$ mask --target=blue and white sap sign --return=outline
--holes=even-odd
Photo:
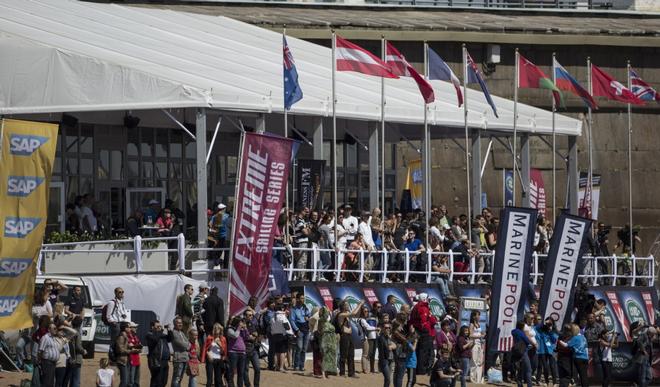
[[[40,222],[41,218],[13,217],[6,217],[4,225],[4,236],[11,238],[24,238],[32,232],[37,226]]]
[[[33,259],[31,258],[0,258],[0,278],[14,278],[18,277],[26,271],[32,265]]]
[[[31,176],[9,176],[7,182],[7,196],[25,197],[29,196],[37,187],[42,184],[45,179],[43,177]]]
[[[26,135],[14,134],[10,136],[10,153],[13,155],[25,156],[29,156],[33,154],[39,147],[46,143],[49,139],[48,137],[32,135]]]
[[[20,304],[25,298],[25,295],[20,295],[18,296],[6,296],[0,297],[0,317],[6,317],[12,315]]]

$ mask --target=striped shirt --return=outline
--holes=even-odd
[[[42,360],[58,361],[60,354],[60,345],[56,339],[49,333],[42,337],[39,343],[39,352]]]
[[[307,244],[309,240],[307,235],[304,234],[303,230],[309,226],[307,222],[304,218],[297,217],[295,222],[294,231],[294,239],[296,243],[299,247]]]

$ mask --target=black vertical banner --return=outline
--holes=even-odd
[[[513,347],[513,338],[511,334],[518,320],[523,318],[524,307],[528,292],[529,280],[529,271],[533,250],[533,244],[537,215],[537,209],[506,207],[501,212],[493,268],[493,276],[489,328],[490,333],[488,343],[489,350],[495,352],[507,352]]]
[[[297,193],[295,207],[308,207],[311,209],[321,209],[323,206],[323,193],[322,188],[324,176],[325,160],[311,160],[299,159],[297,173]]]
[[[549,250],[547,264],[544,276],[544,282],[540,298],[540,312],[543,318],[552,317],[558,325],[562,326],[573,307],[573,300],[576,280],[583,267],[581,245],[591,229],[592,221],[578,216],[561,213],[556,222]]]

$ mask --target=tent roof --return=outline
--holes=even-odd
[[[0,0],[0,100],[0,114],[40,113],[74,111],[97,111],[183,107],[211,107],[235,111],[282,112],[282,51],[280,34],[228,18],[163,10],[81,2],[70,0]],[[304,96],[292,109],[293,114],[331,116],[331,49],[290,37],[288,41],[295,59]],[[340,118],[380,121],[380,78],[340,71],[337,75],[337,114]],[[416,85],[410,78],[386,81],[386,120],[392,123],[423,124],[423,102]],[[469,126],[507,131],[512,129],[513,101],[494,96],[500,118],[495,117],[480,91],[471,91],[468,96]],[[429,124],[452,128],[463,128],[463,110],[457,107],[454,87],[446,82],[432,81],[436,94],[436,103],[429,105]],[[518,103],[518,131],[548,134],[552,132],[551,112]],[[581,135],[581,121],[556,114],[556,134]]]

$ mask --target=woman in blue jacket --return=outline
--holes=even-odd
[[[589,358],[587,342],[585,337],[580,332],[580,327],[576,324],[571,324],[571,331],[572,337],[567,342],[559,341],[559,345],[570,348],[573,354],[573,361],[579,376],[581,387],[588,387],[588,373],[587,371]]]
[[[549,376],[552,377],[553,384],[560,384],[557,375],[557,369],[555,357],[555,350],[557,342],[559,336],[556,330],[555,323],[553,319],[549,317],[541,324],[535,326],[536,336],[538,345],[537,354],[539,358],[539,363],[540,367],[537,370],[536,380],[540,382],[542,371],[546,385],[549,385]]]
[[[523,387],[523,380],[528,387],[532,387],[532,369],[528,351],[534,347],[524,331],[525,325],[524,321],[519,321],[516,325],[516,329],[512,330],[511,333],[514,343],[514,347],[512,350],[512,360],[519,364],[519,368],[517,374],[517,387]]]

